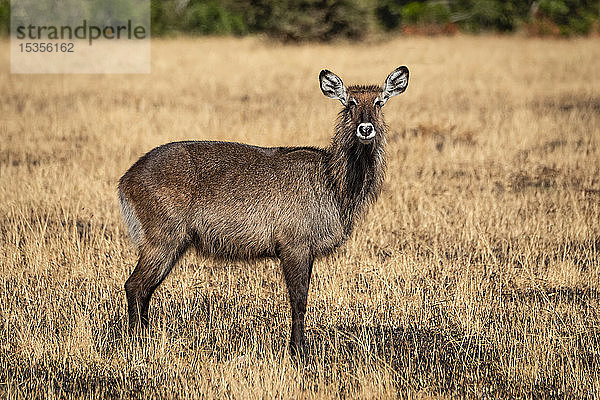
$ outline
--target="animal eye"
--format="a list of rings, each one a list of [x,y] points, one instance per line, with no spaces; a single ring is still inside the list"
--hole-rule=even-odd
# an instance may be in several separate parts
[[[356,100],[352,98],[348,100],[348,105],[351,106],[356,106],[357,104]]]
[[[376,98],[374,102],[374,106],[376,107],[380,107],[384,104],[383,103],[379,98]]]

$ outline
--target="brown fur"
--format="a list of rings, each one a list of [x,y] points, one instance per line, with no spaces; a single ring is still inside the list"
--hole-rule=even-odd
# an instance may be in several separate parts
[[[125,284],[128,302],[130,328],[148,324],[148,308],[150,297],[185,251],[192,246],[204,255],[234,260],[246,260],[264,257],[275,257],[280,259],[289,294],[292,311],[291,349],[294,353],[304,348],[304,317],[311,271],[315,258],[331,253],[347,239],[358,217],[368,204],[376,199],[381,187],[385,169],[384,152],[386,127],[380,107],[373,104],[383,90],[376,86],[350,86],[347,90],[348,95],[356,100],[356,105],[348,105],[340,112],[334,138],[329,148],[295,147],[265,148],[236,143],[195,141],[169,143],[152,150],[140,158],[119,181],[119,193],[123,213],[139,255],[137,266]],[[376,130],[376,137],[368,144],[360,143],[354,134],[360,122],[371,122]]]

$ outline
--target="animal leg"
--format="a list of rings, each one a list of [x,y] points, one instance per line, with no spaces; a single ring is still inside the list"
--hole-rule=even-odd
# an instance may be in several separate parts
[[[153,293],[168,275],[177,261],[184,252],[187,246],[173,247],[164,247],[145,248],[141,248],[138,262],[136,267],[126,282],[125,287],[128,305],[129,323],[129,328],[132,333],[140,327],[144,328],[148,326],[148,312],[150,299]]]
[[[290,252],[279,255],[288,291],[292,315],[292,321],[290,345],[290,351],[293,357],[303,357],[305,352],[304,319],[306,310],[308,291],[314,259],[308,252]]]

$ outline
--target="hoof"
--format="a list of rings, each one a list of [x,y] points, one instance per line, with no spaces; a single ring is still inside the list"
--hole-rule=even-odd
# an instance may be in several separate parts
[[[297,344],[292,342],[289,347],[290,353],[292,360],[301,362],[305,362],[307,358],[308,354],[308,352],[307,347],[305,343]]]

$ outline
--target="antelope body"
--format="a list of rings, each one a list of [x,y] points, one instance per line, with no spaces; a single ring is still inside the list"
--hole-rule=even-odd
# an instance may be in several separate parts
[[[119,195],[122,213],[132,240],[139,252],[138,264],[125,284],[128,303],[130,329],[148,325],[148,309],[151,296],[187,249],[193,245],[201,254],[223,259],[244,260],[273,256],[280,260],[289,296],[292,314],[291,350],[294,355],[304,350],[304,320],[310,276],[315,258],[329,254],[344,243],[365,206],[374,201],[379,193],[385,170],[384,152],[386,127],[381,110],[389,98],[403,92],[407,87],[409,73],[407,67],[399,67],[388,76],[383,86],[344,86],[340,78],[328,70],[323,70],[319,77],[321,89],[326,96],[340,100],[343,106],[331,145],[325,149],[309,147],[281,147],[265,148],[236,143],[201,141],[174,142],[157,147],[140,158],[122,177],[119,184]]]

